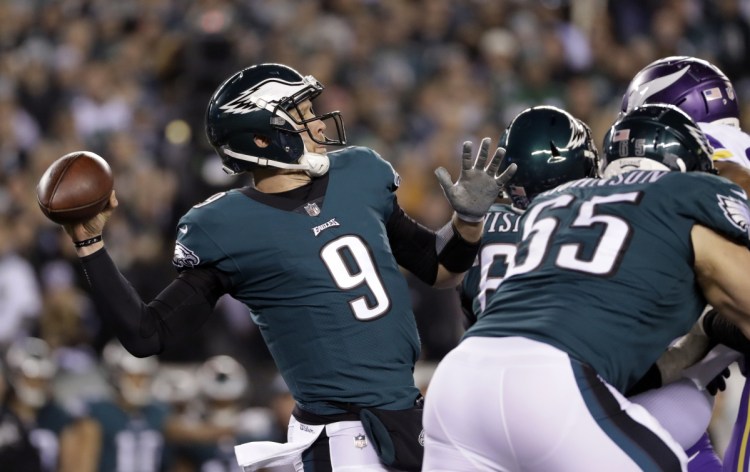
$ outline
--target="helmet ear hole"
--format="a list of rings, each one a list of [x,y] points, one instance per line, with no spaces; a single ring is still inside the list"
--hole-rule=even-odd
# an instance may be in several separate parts
[[[256,134],[253,139],[255,143],[258,148],[264,148],[268,147],[271,143],[271,141],[268,137],[261,135]]]

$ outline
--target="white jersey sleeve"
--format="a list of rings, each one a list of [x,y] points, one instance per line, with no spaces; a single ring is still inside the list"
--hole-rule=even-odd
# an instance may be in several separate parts
[[[734,162],[750,169],[750,135],[735,127],[723,124],[707,123],[699,123],[700,128],[707,136],[709,142],[714,149],[712,157],[713,161],[723,161]]]

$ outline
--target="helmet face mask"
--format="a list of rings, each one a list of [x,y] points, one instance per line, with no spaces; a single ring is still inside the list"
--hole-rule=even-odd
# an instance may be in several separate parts
[[[707,61],[687,56],[673,56],[657,60],[646,66],[632,79],[622,100],[621,113],[626,113],[641,105],[655,103],[665,103],[677,106],[684,111],[696,122],[720,123],[738,127],[740,114],[738,102],[732,83],[721,70]]]
[[[506,187],[509,196],[517,208],[525,209],[536,195],[568,181],[589,177],[598,177],[599,166],[598,153],[588,126],[565,111],[551,106],[536,106],[523,111],[516,116],[504,132],[500,140],[500,145],[506,149],[506,154],[500,165],[500,172],[515,162],[518,166],[517,171]]]
[[[632,170],[666,170],[682,172],[690,172],[695,171],[715,173],[711,156],[713,152],[707,139],[696,123],[682,110],[672,105],[662,104],[648,104],[634,109],[619,118],[608,131],[604,139],[603,159],[604,177],[611,177]]]
[[[210,101],[206,114],[206,133],[209,141],[221,157],[226,171],[233,174],[249,170],[256,166],[268,166],[306,171],[312,175],[322,175],[328,169],[327,156],[313,152],[305,146],[304,133],[312,142],[323,146],[332,145],[338,146],[346,143],[344,124],[339,112],[335,111],[315,116],[311,106],[304,105],[307,100],[314,100],[325,88],[312,76],[302,76],[291,68],[278,64],[262,64],[247,68],[235,74],[218,87]],[[323,135],[311,128],[311,123],[323,122],[328,130],[335,130],[335,137]],[[257,138],[262,138],[260,145]]]

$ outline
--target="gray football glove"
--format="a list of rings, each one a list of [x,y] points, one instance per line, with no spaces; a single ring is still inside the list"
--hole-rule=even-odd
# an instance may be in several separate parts
[[[505,154],[505,149],[498,147],[488,165],[487,163],[488,153],[491,138],[483,138],[476,159],[472,158],[472,144],[469,140],[463,143],[462,166],[460,175],[456,183],[452,182],[450,175],[446,169],[442,167],[436,168],[435,173],[447,199],[459,218],[465,221],[473,223],[481,222],[489,208],[495,201],[507,182],[511,179],[516,170],[516,164],[511,164],[501,175],[496,175],[499,165]]]

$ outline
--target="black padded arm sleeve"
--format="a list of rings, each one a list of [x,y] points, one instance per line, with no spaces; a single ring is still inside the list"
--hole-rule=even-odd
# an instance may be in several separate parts
[[[470,243],[464,240],[451,222],[447,224],[437,232],[431,230],[420,224],[406,214],[395,199],[393,212],[386,225],[387,234],[397,263],[411,272],[421,280],[429,285],[434,285],[438,275],[438,266],[441,265],[451,272],[462,273],[469,269],[473,263],[480,246],[480,242]]]
[[[105,249],[80,259],[96,309],[102,317],[106,317],[113,325],[117,336],[125,348],[135,356],[144,357],[161,353],[176,341],[196,332],[209,317],[219,297],[227,292],[230,284],[227,276],[214,268],[197,268],[184,271],[152,301],[146,304],[123,275],[119,271]]]
[[[723,344],[743,354],[750,354],[750,341],[741,331],[736,325],[725,318],[714,309],[703,315],[702,326],[703,330],[712,342]]]
[[[395,198],[393,212],[386,225],[387,235],[395,258],[398,264],[411,272],[422,281],[429,285],[434,285],[437,278],[438,268],[438,256],[436,248],[436,233],[417,222],[405,213]]]

